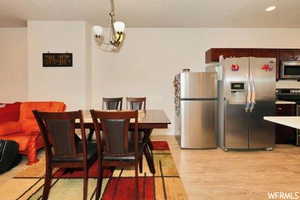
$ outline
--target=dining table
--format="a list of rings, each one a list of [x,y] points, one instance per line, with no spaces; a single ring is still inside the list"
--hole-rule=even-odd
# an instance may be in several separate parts
[[[144,150],[144,154],[148,164],[151,173],[155,174],[155,167],[153,158],[153,154],[152,152],[153,148],[150,137],[154,129],[167,129],[168,127],[171,123],[164,111],[162,110],[148,109],[150,110],[139,110],[138,113],[138,125],[139,133],[143,133],[144,134],[143,139],[146,145],[145,149]],[[83,113],[84,127],[90,130],[90,135],[89,133],[88,139],[91,140],[95,129],[94,128],[93,121],[89,110],[84,110]],[[130,124],[130,129],[134,130],[134,119]],[[110,112],[116,112],[114,111],[107,111]]]

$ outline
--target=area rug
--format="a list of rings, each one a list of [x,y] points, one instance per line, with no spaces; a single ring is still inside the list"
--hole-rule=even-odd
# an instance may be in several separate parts
[[[149,170],[145,157],[143,160],[143,173],[140,173],[138,182],[139,186],[139,199],[149,200],[155,199],[159,200],[176,199],[176,200],[187,199],[183,186],[177,171],[167,142],[163,141],[152,141],[154,149],[153,151],[156,173],[153,175]],[[43,191],[44,179],[44,171],[45,163],[44,159],[39,162],[39,163],[28,168],[6,183],[5,191],[1,191],[1,198],[15,200],[40,200]],[[111,170],[105,170],[102,188],[101,200],[118,200],[135,199],[136,195],[135,187],[134,168],[117,169]],[[82,171],[66,171],[62,169],[56,169],[54,172],[54,176],[49,196],[49,200],[78,200],[82,199],[82,181]],[[88,199],[95,199],[95,193],[97,178],[97,161],[91,167],[89,171]]]

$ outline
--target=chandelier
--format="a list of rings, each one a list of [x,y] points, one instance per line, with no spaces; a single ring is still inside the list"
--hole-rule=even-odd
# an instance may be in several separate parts
[[[106,46],[105,50],[118,51],[122,45],[125,35],[125,26],[124,22],[120,21],[115,21],[114,1],[112,0],[110,0],[111,4],[111,10],[109,14],[110,19],[109,24],[110,22],[110,40],[109,42],[105,42],[104,40],[103,27],[97,25],[93,26],[93,29],[94,37],[96,41],[99,46]]]

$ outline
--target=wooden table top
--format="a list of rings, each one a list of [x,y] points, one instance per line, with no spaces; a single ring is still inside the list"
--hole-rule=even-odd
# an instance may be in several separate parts
[[[171,124],[170,120],[168,118],[163,110],[148,110],[144,111],[140,110],[138,114],[138,120],[139,126],[141,126],[143,128],[168,128],[168,124]],[[86,109],[83,113],[84,123],[86,124],[90,124],[92,123],[92,119],[89,111],[87,110]]]

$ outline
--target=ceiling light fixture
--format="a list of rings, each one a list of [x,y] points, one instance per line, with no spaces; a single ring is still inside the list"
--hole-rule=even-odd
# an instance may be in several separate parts
[[[276,9],[276,6],[272,5],[274,6],[270,6],[265,9],[265,11],[270,12]]]
[[[104,40],[103,27],[97,25],[93,27],[94,36],[96,41],[100,46],[103,45],[109,46],[110,49],[108,50],[114,51],[118,51],[122,45],[125,35],[125,23],[121,21],[115,21],[114,2],[113,0],[110,0],[111,4],[111,12],[109,13],[110,19],[110,41],[108,42],[104,42]]]

